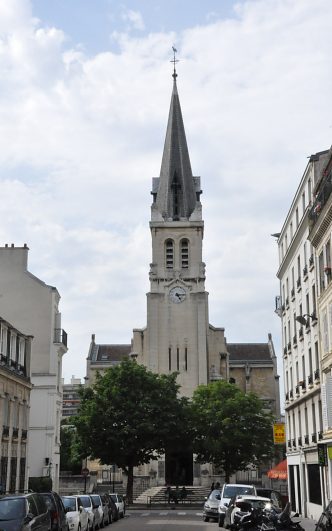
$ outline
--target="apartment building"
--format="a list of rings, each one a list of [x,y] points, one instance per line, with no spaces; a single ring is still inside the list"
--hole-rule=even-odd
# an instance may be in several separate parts
[[[321,470],[327,487],[326,498],[330,500],[332,496],[332,258],[331,243],[332,231],[332,146],[324,159],[324,163],[317,181],[313,190],[314,196],[311,208],[309,212],[309,240],[314,247],[317,258],[317,278],[318,288],[317,309],[320,331],[321,378],[322,424],[322,433],[320,449]]]
[[[23,334],[8,322],[0,317],[0,493],[28,490],[27,462],[28,430],[29,420],[30,396],[32,386],[30,378],[31,336]]]
[[[28,472],[30,477],[39,477],[46,476],[51,477],[54,491],[58,489],[60,462],[60,423],[62,411],[62,388],[61,384],[62,362],[62,356],[67,350],[67,334],[61,327],[61,315],[59,311],[60,295],[56,288],[47,284],[28,271],[28,246],[16,247],[12,244],[0,248],[0,315],[9,322],[14,323],[17,328],[25,334],[30,334],[34,337],[31,352],[31,381],[33,385],[30,398],[29,445],[27,458],[28,464]]]
[[[72,376],[70,382],[66,384],[62,378],[62,392],[63,396],[62,413],[63,418],[72,416],[77,414],[80,406],[80,401],[79,390],[82,384],[80,378],[75,378],[75,376]]]
[[[319,291],[317,284],[317,271],[318,265],[314,248],[308,239],[309,233],[309,213],[312,206],[313,193],[329,152],[324,151],[311,156],[305,170],[278,238],[279,264],[277,276],[280,281],[280,296],[277,297],[276,310],[281,319],[284,381],[285,385],[285,414],[287,433],[287,453],[289,493],[293,509],[305,516],[318,518],[326,502],[326,479],[320,463],[320,449],[319,445],[323,438],[323,416],[321,392],[321,366],[320,357],[321,347],[319,333],[318,310],[317,306]]]

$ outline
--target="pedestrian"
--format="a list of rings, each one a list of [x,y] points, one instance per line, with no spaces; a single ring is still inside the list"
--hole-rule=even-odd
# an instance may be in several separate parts
[[[168,504],[170,504],[172,496],[172,492],[171,487],[170,485],[167,485],[166,490],[166,495]]]
[[[215,485],[215,489],[218,490],[220,490],[220,482],[217,482]]]
[[[210,488],[210,492],[211,492],[215,489],[215,485],[213,481]]]
[[[187,495],[187,491],[184,485],[181,490],[180,496],[182,501],[184,501],[186,499]]]

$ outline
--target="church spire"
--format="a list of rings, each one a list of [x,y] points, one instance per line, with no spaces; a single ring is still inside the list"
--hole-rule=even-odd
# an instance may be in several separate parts
[[[157,209],[165,220],[170,219],[174,220],[189,219],[199,199],[199,184],[195,179],[192,174],[190,161],[182,115],[176,82],[177,74],[175,68],[175,50],[173,47],[174,56],[173,88],[163,154],[157,193],[155,200]],[[198,192],[196,190],[198,184]]]

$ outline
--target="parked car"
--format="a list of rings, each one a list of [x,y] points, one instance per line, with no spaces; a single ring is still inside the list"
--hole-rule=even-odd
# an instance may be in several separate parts
[[[111,498],[112,498],[116,505],[118,509],[119,515],[119,517],[124,518],[125,514],[126,507],[125,506],[125,502],[123,496],[119,494],[115,493],[110,493]]]
[[[109,522],[111,523],[118,520],[119,518],[119,512],[117,507],[115,503],[109,494],[105,493],[101,497],[105,502],[108,506],[109,518]]]
[[[95,523],[96,527],[100,529],[104,527],[104,512],[103,510],[101,498],[99,494],[91,494],[90,497],[92,501],[93,505],[96,510],[95,517],[96,515]]]
[[[215,521],[219,520],[218,519],[218,507],[220,502],[221,496],[221,491],[217,489],[211,491],[209,495],[205,500],[204,506],[203,509],[203,519],[206,523],[207,522],[211,519]]]
[[[231,498],[234,496],[241,494],[252,495],[257,495],[256,489],[254,485],[238,484],[227,484],[225,483],[222,488],[221,493],[221,497],[218,508],[218,522],[220,527],[223,527],[224,520],[226,511]]]
[[[31,493],[26,495],[10,495],[0,498],[0,510],[1,530],[6,531],[51,531],[51,520],[50,513],[42,496],[36,493]]]
[[[234,523],[234,515],[238,512],[244,510],[244,506],[249,509],[264,509],[273,505],[270,499],[266,497],[256,496],[240,495],[236,495],[229,501],[228,506],[226,510],[223,525],[223,527],[227,529],[231,528]]]
[[[81,502],[83,507],[88,511],[89,519],[89,530],[91,531],[95,531],[95,529],[99,527],[101,521],[100,512],[98,509],[98,505],[94,503],[90,495],[84,494],[80,496]]]
[[[84,507],[80,498],[80,496],[62,496],[62,500],[65,508],[66,513],[66,517],[69,531],[89,531],[89,515],[88,511]]]
[[[51,526],[52,531],[67,531],[68,527],[65,509],[62,501],[60,497],[57,493],[52,491],[53,492],[48,492],[40,493],[44,500],[50,512],[51,520],[52,528]]]
[[[112,523],[112,516],[110,520],[109,506],[107,501],[103,495],[99,495],[99,497],[101,501],[101,503],[100,507],[102,508],[103,514],[103,518],[101,527],[103,527]]]
[[[265,497],[270,498],[274,506],[281,508],[284,508],[285,504],[284,498],[283,497],[280,492],[277,491],[272,489],[266,488],[258,488],[256,489],[258,497],[259,496],[261,496]]]

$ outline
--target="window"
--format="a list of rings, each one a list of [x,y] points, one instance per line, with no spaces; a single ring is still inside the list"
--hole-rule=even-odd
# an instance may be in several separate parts
[[[302,206],[303,214],[304,216],[306,206],[305,191],[302,194]]]
[[[184,269],[188,269],[189,265],[189,241],[186,239],[182,239],[180,243],[181,261],[181,268]]]
[[[309,179],[308,182],[308,201],[310,204],[312,197],[312,192],[311,179]]]
[[[296,228],[298,227],[299,223],[299,213],[298,208],[297,206],[295,214],[296,220]]]
[[[165,241],[165,251],[166,265],[166,269],[173,269],[174,265],[174,244],[173,240],[169,239]]]
[[[318,259],[319,265],[319,277],[320,287],[320,291],[323,291],[325,286],[324,281],[324,259],[323,252],[321,252]]]
[[[315,285],[312,285],[312,306],[313,314],[317,315],[316,314],[316,292]]]
[[[294,223],[290,222],[290,239],[294,238],[293,237],[293,224]]]

